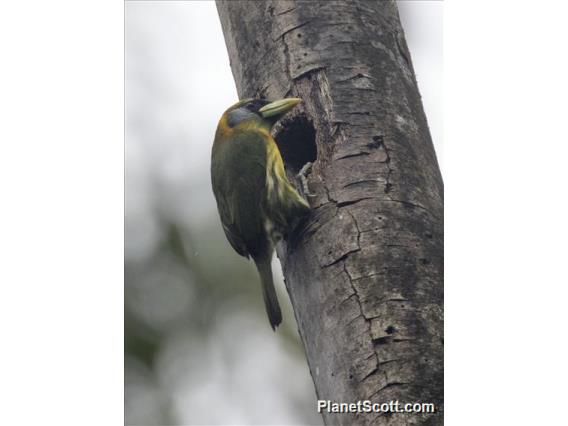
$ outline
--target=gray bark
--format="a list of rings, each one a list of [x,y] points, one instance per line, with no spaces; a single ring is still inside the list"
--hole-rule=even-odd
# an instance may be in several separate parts
[[[443,424],[443,185],[397,9],[392,1],[314,2],[286,1],[249,2],[218,0],[217,4],[239,96],[275,99],[297,95],[305,101],[274,130],[290,175],[296,173],[307,160],[315,162],[308,183],[315,196],[309,199],[313,213],[278,250],[290,296],[318,398],[338,402],[368,400],[381,403],[390,401],[435,403],[435,414],[379,414],[375,413],[323,414],[325,424]]]

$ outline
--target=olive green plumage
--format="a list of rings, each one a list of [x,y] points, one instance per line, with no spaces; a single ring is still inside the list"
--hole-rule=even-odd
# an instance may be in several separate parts
[[[309,212],[309,206],[289,182],[286,176],[281,155],[275,142],[270,134],[270,130],[275,122],[298,103],[299,99],[291,98],[273,102],[248,99],[235,104],[224,113],[219,122],[212,150],[211,175],[213,191],[215,196],[222,225],[228,241],[238,254],[245,257],[251,257],[255,263],[261,279],[263,297],[270,323],[273,329],[280,324],[282,317],[274,286],[271,268],[271,262],[275,243],[303,216]]]

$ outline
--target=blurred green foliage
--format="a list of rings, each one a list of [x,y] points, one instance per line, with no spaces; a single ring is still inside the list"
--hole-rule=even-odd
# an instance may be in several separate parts
[[[233,253],[215,220],[207,220],[191,232],[184,226],[163,219],[158,222],[158,240],[145,259],[130,259],[127,254],[125,265],[125,352],[127,424],[187,424],[193,424],[191,412],[187,413],[176,406],[185,402],[177,397],[175,386],[164,377],[164,359],[182,369],[185,362],[182,357],[196,355],[191,349],[176,351],[173,358],[168,347],[179,344],[181,338],[190,349],[193,345],[208,345],[212,339],[224,348],[222,363],[227,370],[232,370],[231,375],[239,375],[239,361],[231,359],[231,353],[250,351],[250,360],[258,359],[258,369],[266,369],[266,375],[279,377],[282,393],[273,395],[275,401],[291,393],[292,398],[283,404],[291,413],[282,417],[263,417],[261,423],[287,423],[296,418],[299,424],[312,424],[321,422],[314,413],[315,397],[293,315],[279,279],[280,297],[283,301],[285,321],[275,334],[271,331],[262,302],[258,277],[251,263]],[[235,313],[252,317],[255,329],[238,329],[231,332],[237,337],[231,343],[219,335],[219,323],[231,324]],[[278,341],[284,352],[279,359],[262,360],[262,341],[271,346]],[[215,413],[219,399],[224,396],[212,393],[204,401],[210,403],[210,407],[203,407],[198,417],[201,423],[206,418],[208,410]],[[263,333],[257,347],[248,346],[245,339],[239,339],[236,333]],[[198,376],[193,384],[191,371],[179,371],[186,383],[184,387],[203,386],[203,378]],[[233,423],[230,409],[222,416],[212,416],[211,422],[218,424]],[[286,383],[299,375],[282,368],[296,368],[302,377],[299,395],[296,384]],[[263,395],[267,389],[260,387],[243,389],[244,393]],[[203,359],[203,371],[209,369],[208,359]],[[256,407],[243,401],[248,411]],[[283,366],[278,362],[280,358],[285,360]],[[238,403],[233,395],[231,404]],[[222,379],[219,388],[224,387]],[[249,421],[254,422],[254,414]]]

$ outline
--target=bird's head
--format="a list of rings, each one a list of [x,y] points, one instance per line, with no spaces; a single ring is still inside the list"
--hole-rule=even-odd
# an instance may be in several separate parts
[[[222,132],[224,135],[228,135],[235,130],[257,129],[269,132],[272,127],[276,122],[301,101],[299,98],[286,98],[272,102],[262,99],[245,99],[233,105],[225,111],[219,123],[218,132]]]

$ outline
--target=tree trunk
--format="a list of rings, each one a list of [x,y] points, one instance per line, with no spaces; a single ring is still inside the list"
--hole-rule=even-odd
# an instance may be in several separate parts
[[[313,213],[289,240],[277,248],[318,398],[335,402],[355,402],[362,399],[380,403],[392,401],[435,403],[436,413],[323,413],[325,424],[443,424],[443,185],[397,9],[393,1],[314,2],[286,1],[249,2],[219,0],[217,4],[239,96],[277,99],[292,95],[304,100],[274,131],[289,173],[294,174],[308,161],[315,162],[307,182],[315,196],[309,198]]]

